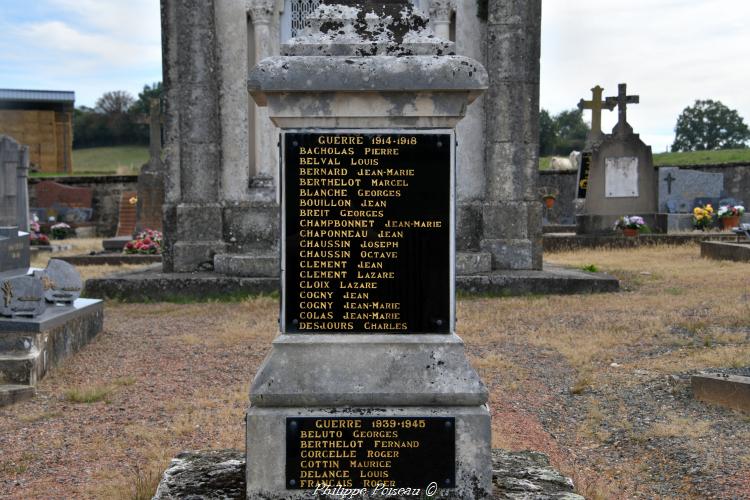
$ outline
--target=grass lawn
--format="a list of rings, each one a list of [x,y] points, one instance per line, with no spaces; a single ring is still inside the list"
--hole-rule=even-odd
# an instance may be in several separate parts
[[[119,175],[138,174],[141,166],[148,161],[148,148],[144,146],[122,146],[118,147],[108,147],[77,149],[73,151],[73,163],[74,175]]]
[[[707,165],[713,165],[737,163],[743,162],[750,163],[750,148],[738,149],[714,151],[702,151],[671,153],[658,153],[653,156],[655,166],[676,166]],[[540,157],[539,164],[540,170],[550,170],[552,157]]]
[[[750,163],[750,147],[743,149],[739,149],[712,151],[703,151],[672,153],[662,153],[654,155],[654,164],[657,166],[680,166],[710,164],[717,164],[746,162]]]

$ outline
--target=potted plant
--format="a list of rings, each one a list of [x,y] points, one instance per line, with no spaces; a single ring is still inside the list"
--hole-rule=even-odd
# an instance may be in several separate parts
[[[693,214],[692,221],[694,228],[699,230],[704,231],[709,227],[714,220],[715,213],[711,204],[708,204],[702,207],[695,207],[693,210]]]
[[[739,226],[739,221],[745,210],[744,206],[740,205],[722,205],[717,212],[718,218],[722,221],[723,229],[728,230]]]
[[[50,230],[53,238],[62,240],[68,237],[72,231],[71,226],[64,222],[60,222],[51,226]]]
[[[554,206],[558,192],[556,189],[547,186],[543,186],[539,191],[546,208],[550,210]]]
[[[625,237],[637,237],[640,230],[646,227],[644,219],[639,216],[624,216],[617,219],[614,225],[614,229],[622,230]]]

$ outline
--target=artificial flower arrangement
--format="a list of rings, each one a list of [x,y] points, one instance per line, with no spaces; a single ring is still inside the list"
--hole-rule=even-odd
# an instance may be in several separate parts
[[[161,232],[149,229],[145,229],[145,230],[137,234],[134,239],[126,244],[123,250],[125,254],[161,254],[162,248],[162,242],[163,236]]]
[[[622,230],[627,229],[640,230],[646,227],[646,224],[643,218],[639,216],[625,216],[618,218],[614,225],[614,229],[618,229]]]
[[[722,205],[717,212],[717,216],[721,219],[721,218],[734,217],[740,217],[744,214],[745,210],[744,206],[740,205]]]
[[[64,239],[68,237],[72,232],[71,226],[63,222],[59,222],[59,223],[52,225],[50,229],[52,237],[55,239]]]
[[[30,239],[30,245],[35,246],[45,246],[50,245],[50,241],[47,235],[43,234],[41,231],[41,227],[36,218],[33,222],[32,220],[29,225],[30,231],[29,235]]]
[[[692,223],[695,228],[700,230],[704,230],[709,227],[714,220],[715,213],[713,208],[711,204],[708,204],[702,207],[694,207],[693,212]]]

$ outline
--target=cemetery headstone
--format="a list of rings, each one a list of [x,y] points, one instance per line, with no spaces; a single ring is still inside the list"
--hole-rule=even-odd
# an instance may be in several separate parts
[[[75,267],[64,261],[57,259],[50,259],[46,268],[41,271],[35,271],[34,276],[42,282],[44,290],[44,296],[47,302],[54,304],[71,304],[80,297],[81,292],[83,285],[80,274]]]
[[[320,6],[309,18],[310,28],[281,49],[287,56],[265,59],[250,73],[249,92],[281,129],[282,289],[281,334],[274,342],[272,351],[253,381],[247,419],[247,494],[248,498],[295,499],[330,494],[337,489],[365,488],[371,495],[401,496],[405,488],[441,494],[441,498],[488,498],[491,491],[490,421],[486,406],[487,391],[466,359],[462,341],[455,334],[454,260],[455,256],[455,127],[471,101],[487,87],[487,73],[477,61],[453,54],[453,43],[435,38],[407,0]]]
[[[673,167],[660,167],[658,171],[658,206],[662,225],[670,232],[689,231],[693,229],[692,216],[693,208],[710,203],[718,207],[717,203],[724,191],[724,175],[720,173],[711,173]]]
[[[143,166],[138,177],[136,221],[135,232],[140,232],[147,229],[162,231],[163,227],[162,218],[162,213],[164,201],[164,173],[161,159],[162,147],[162,124],[161,101],[157,99],[152,99],[150,105],[150,151],[148,163]]]
[[[28,227],[28,196],[25,182],[29,164],[28,148],[24,147],[8,136],[0,135],[0,275],[25,274],[30,262],[29,236],[27,232],[19,231],[19,227]]]
[[[605,105],[618,107],[618,122],[610,135],[606,135],[591,144],[591,160],[582,213],[577,216],[577,232],[584,234],[610,232],[615,221],[625,215],[637,215],[642,217],[651,228],[658,229],[657,185],[656,172],[654,168],[651,148],[643,143],[627,121],[627,105],[639,102],[639,96],[628,96],[626,84],[619,84],[617,97],[606,97]]]
[[[34,317],[43,313],[46,307],[44,288],[41,281],[31,276],[17,276],[13,277],[0,278],[0,315],[8,317],[14,317],[23,316]]]

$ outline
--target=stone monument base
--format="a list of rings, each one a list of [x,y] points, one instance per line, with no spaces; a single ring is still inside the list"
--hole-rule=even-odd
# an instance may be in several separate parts
[[[33,387],[53,367],[79,350],[89,342],[103,329],[103,304],[102,300],[86,299],[77,299],[72,306],[49,306],[43,314],[34,318],[0,318],[0,389],[8,385]],[[0,397],[0,407],[3,401]]]
[[[165,472],[153,500],[171,500],[177,498],[219,498],[229,500],[244,500],[248,498],[245,492],[245,478],[246,458],[244,450],[207,450],[181,453],[173,459],[169,467]],[[573,481],[561,474],[550,466],[549,458],[542,453],[531,451],[509,452],[495,448],[492,452],[492,476],[495,498],[533,498],[537,500],[583,500],[582,496],[575,494]]]
[[[125,273],[119,273],[100,278],[86,280],[85,295],[133,302],[146,301],[201,300],[231,296],[246,296],[277,293],[279,289],[279,277],[234,276],[212,272],[180,273],[163,273],[160,263],[143,269]],[[460,293],[505,296],[615,292],[620,288],[617,279],[602,273],[590,273],[579,270],[546,265],[542,271],[498,270],[489,272],[485,270],[465,275],[457,275],[456,288]],[[487,265],[479,260],[483,270]]]
[[[309,408],[298,407],[286,408],[262,408],[250,407],[247,416],[247,447],[249,460],[247,470],[248,497],[278,500],[314,499],[320,497],[313,489],[287,489],[286,466],[287,418],[323,417],[334,418],[357,417],[406,417],[413,419],[436,417],[455,417],[455,440],[456,446],[455,489],[439,489],[438,498],[459,500],[489,498],[492,471],[490,466],[491,460],[490,439],[491,427],[489,409],[484,405],[472,407],[405,407]],[[368,488],[371,492],[355,498],[383,498],[383,492],[375,493],[373,488]],[[420,486],[423,492],[430,484],[425,484]],[[446,478],[435,478],[436,482],[443,482]]]

